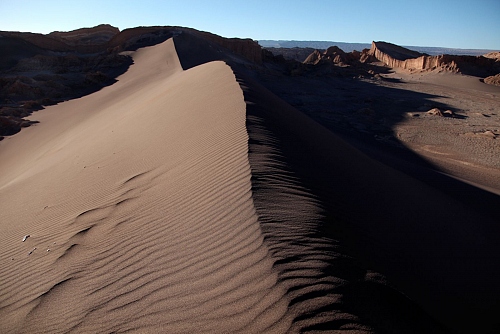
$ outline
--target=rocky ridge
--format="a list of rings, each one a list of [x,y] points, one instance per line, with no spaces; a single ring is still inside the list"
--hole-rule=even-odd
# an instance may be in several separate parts
[[[400,46],[385,42],[373,42],[371,48],[360,51],[345,52],[337,46],[331,46],[325,51],[315,50],[309,54],[302,64],[319,66],[320,65],[331,64],[341,67],[361,68],[363,64],[367,64],[379,62],[388,68],[397,68],[406,70],[412,72],[426,72],[430,71],[443,72],[459,73],[483,78],[482,81],[488,84],[498,85],[498,74],[500,74],[500,52],[493,52],[480,56],[450,55],[443,54],[443,55],[432,56],[404,48]],[[280,54],[286,54],[282,50]]]
[[[373,42],[369,53],[388,66],[394,68],[399,68],[411,71],[421,71],[438,70],[465,74],[483,77],[494,75],[500,72],[500,63],[491,57],[479,56],[468,56],[446,55],[431,56],[414,51],[386,42]]]
[[[360,63],[364,63],[376,61],[370,54],[368,49],[364,49],[364,50],[360,52],[356,50],[348,53],[344,52],[343,50],[336,46],[332,46],[323,52],[316,50],[308,56],[304,62],[304,64],[309,64],[316,65],[322,63],[333,63],[340,66],[356,65]]]
[[[60,31],[51,32],[48,36],[52,38],[57,39],[65,43],[73,46],[78,45],[95,45],[104,44],[111,40],[114,36],[120,33],[120,30],[117,28],[107,24],[103,24],[92,28],[83,28],[67,32],[58,32]]]

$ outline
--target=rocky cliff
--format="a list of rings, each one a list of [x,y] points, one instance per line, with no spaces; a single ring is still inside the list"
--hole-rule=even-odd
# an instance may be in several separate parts
[[[410,70],[422,70],[433,69],[445,65],[447,70],[457,72],[458,70],[457,65],[452,58],[446,59],[444,55],[440,56],[430,56],[389,43],[383,42],[372,42],[372,46],[370,52],[374,57],[388,66],[394,68],[400,68]]]
[[[500,52],[492,52],[482,55],[487,58],[495,59],[496,61],[500,61]]]
[[[400,68],[412,71],[423,71],[436,69],[465,74],[483,77],[496,74],[500,71],[500,64],[493,59],[481,56],[469,56],[445,55],[431,56],[407,49],[390,43],[382,42],[372,42],[372,46],[369,53],[388,66],[394,68]]]

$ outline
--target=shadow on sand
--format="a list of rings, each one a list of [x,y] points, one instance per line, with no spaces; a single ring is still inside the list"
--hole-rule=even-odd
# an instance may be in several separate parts
[[[318,226],[317,239],[330,235],[333,240],[340,240],[347,253],[362,262],[364,267],[383,273],[393,284],[440,322],[455,332],[496,332],[499,328],[498,320],[500,288],[497,283],[500,278],[500,229],[498,222],[500,215],[500,200],[498,196],[440,173],[437,167],[405,147],[394,136],[393,129],[408,113],[426,105],[444,110],[451,107],[432,101],[437,96],[372,84],[366,80],[347,78],[275,77],[263,76],[259,81],[283,99],[296,107],[333,133],[349,139],[349,143],[367,156],[354,158],[354,153],[342,145],[334,135],[320,134],[326,130],[317,128],[306,130],[304,120],[295,130],[293,125],[277,120],[269,121],[271,110],[260,114],[268,124],[275,124],[274,132],[282,131],[280,147],[289,167],[305,187],[318,196],[325,213],[325,220]],[[428,332],[442,331],[424,316],[420,317],[410,304],[385,286],[355,279],[342,290],[345,309],[363,318],[379,332],[408,332],[403,323],[410,324],[413,332]],[[310,131],[311,145],[304,144],[298,134]],[[334,260],[325,271],[338,276],[339,269]],[[293,118],[293,112],[289,110],[281,116]],[[256,103],[246,109],[251,113]]]
[[[291,76],[250,64],[199,38],[185,34],[173,38],[184,70],[214,60],[223,60],[231,66],[242,88],[247,106],[247,128],[249,135],[249,158],[252,171],[252,188],[255,205],[267,242],[274,254],[282,254],[276,266],[285,285],[289,285],[290,308],[301,309],[297,305],[312,300],[304,310],[296,314],[294,322],[303,331],[330,329],[349,329],[349,323],[365,324],[379,333],[428,333],[455,332],[494,332],[500,329],[498,320],[500,288],[500,230],[498,223],[500,208],[498,196],[444,175],[432,164],[406,148],[393,137],[393,127],[406,117],[406,113],[424,105],[448,109],[446,105],[434,103],[432,95],[378,85],[351,77]],[[296,283],[305,267],[318,269],[302,285]],[[321,297],[341,296],[340,301],[321,304]],[[381,278],[371,278],[374,272],[382,273],[390,283]],[[339,316],[345,312],[353,314],[354,318]],[[349,137],[349,145],[340,137]],[[375,134],[385,140],[374,140]]]

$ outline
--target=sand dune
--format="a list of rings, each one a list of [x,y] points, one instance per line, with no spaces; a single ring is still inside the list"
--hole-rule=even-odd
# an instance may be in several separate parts
[[[253,81],[249,63],[195,34],[184,33],[161,44],[131,52],[134,63],[115,84],[89,96],[55,105],[31,117],[42,122],[0,142],[0,239],[0,332],[15,333],[99,332],[180,333],[293,333],[322,331],[352,333],[447,333],[446,326],[467,331],[467,317],[473,319],[471,329],[491,328],[498,279],[497,260],[490,255],[498,249],[497,227],[489,212],[479,212],[436,188],[367,157]]]
[[[498,229],[489,212],[479,212],[439,190],[367,157],[262,88],[247,83],[246,98],[254,103],[247,107],[250,141],[250,161],[252,168],[255,204],[265,232],[270,233],[271,249],[280,260],[277,266],[285,282],[292,285],[292,303],[297,310],[302,302],[307,311],[299,310],[293,325],[304,330],[342,328],[343,323],[349,328],[386,333],[426,333],[447,331],[387,283],[385,278],[367,268],[379,270],[391,278],[398,288],[436,319],[457,331],[466,331],[475,328],[490,331],[495,322],[493,314],[499,290],[495,282],[499,276],[496,254]],[[310,304],[317,297],[331,299],[323,305],[320,300]],[[302,275],[293,274],[297,269]],[[268,204],[271,197],[273,205]]]
[[[135,65],[116,84],[90,96],[52,107],[35,116],[42,121],[40,125],[2,142],[0,192],[2,231],[1,251],[2,255],[0,313],[2,332],[121,332],[130,330],[144,332],[229,332],[246,331],[263,332],[267,330],[282,331],[289,326],[291,319],[284,318],[288,303],[284,289],[277,284],[277,274],[262,235],[252,199],[245,124],[245,105],[242,93],[230,68],[222,62],[213,62],[185,71],[180,67],[172,40],[133,53]],[[23,244],[22,239],[27,233],[31,235]]]

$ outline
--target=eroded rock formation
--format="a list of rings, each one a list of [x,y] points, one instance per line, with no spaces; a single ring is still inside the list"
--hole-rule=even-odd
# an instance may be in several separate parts
[[[500,61],[500,52],[491,52],[489,53],[488,53],[484,55],[483,56],[487,58],[495,59],[496,61]]]
[[[316,50],[308,56],[304,62],[304,64],[311,64],[316,65],[320,63],[332,63],[341,66],[358,65],[356,64],[370,62],[376,60],[369,54],[369,50],[367,48],[361,52],[357,51],[353,51],[348,53],[344,52],[343,50],[336,46],[330,46],[327,50],[323,52]]]
[[[492,76],[486,77],[484,80],[485,83],[492,85],[500,86],[500,72],[499,74]]]
[[[390,43],[382,42],[372,42],[372,46],[369,53],[388,66],[394,68],[400,68],[412,71],[442,70],[450,72],[460,73],[483,77],[498,73],[500,69],[500,63],[496,62],[495,59],[481,56],[468,56],[446,55],[431,56],[407,49]]]
[[[120,33],[120,30],[117,28],[107,24],[103,24],[92,28],[83,28],[67,32],[58,32],[58,31],[50,33],[48,36],[61,41],[67,44],[75,46],[76,45],[95,45],[104,44],[108,42],[116,35]]]

